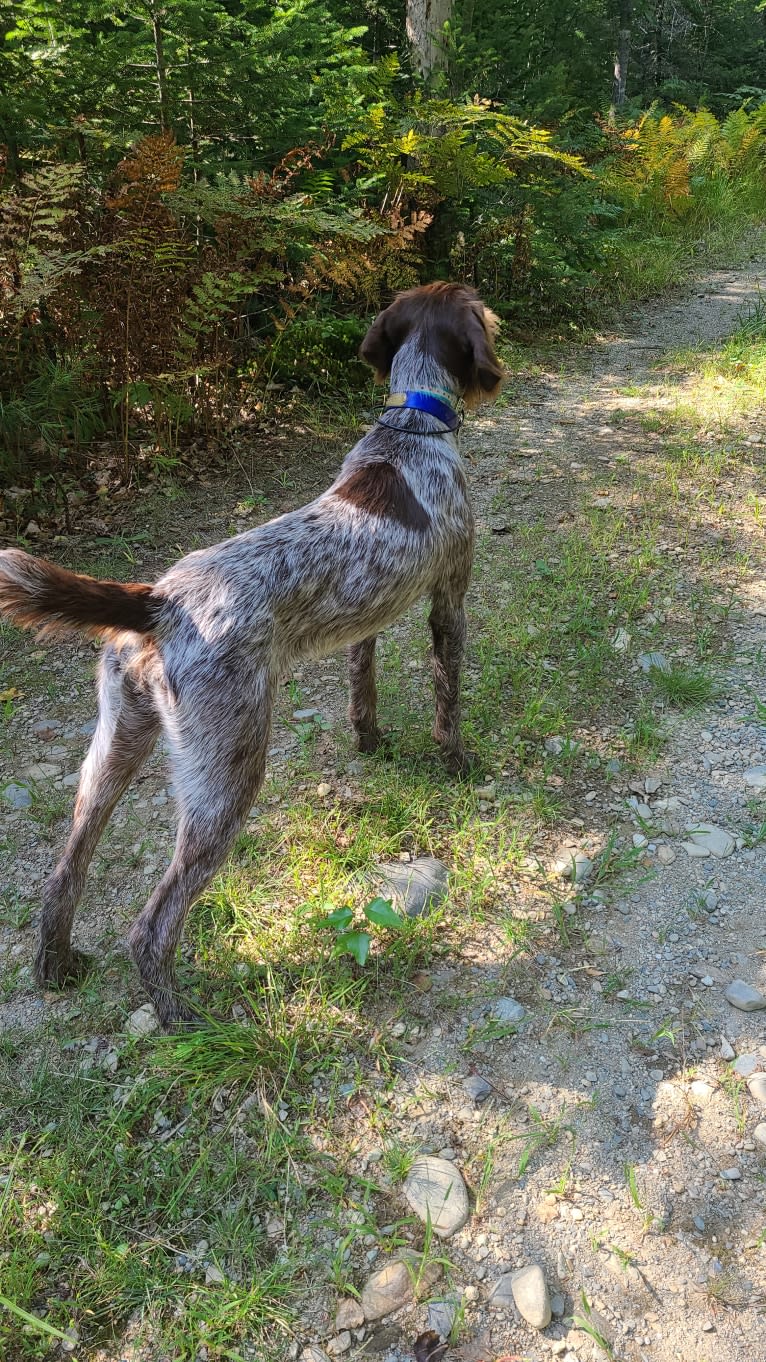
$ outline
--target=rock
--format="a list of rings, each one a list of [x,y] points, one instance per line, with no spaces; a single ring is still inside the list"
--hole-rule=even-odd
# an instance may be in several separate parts
[[[343,1300],[339,1305],[335,1317],[335,1328],[339,1333],[361,1327],[364,1323],[365,1318],[363,1309],[357,1300],[351,1298]]]
[[[749,1078],[759,1069],[761,1061],[759,1055],[750,1053],[739,1056],[732,1065],[732,1071],[743,1078]]]
[[[152,1003],[145,1003],[132,1013],[128,1019],[126,1026],[127,1033],[135,1037],[142,1037],[150,1034],[158,1029],[159,1021]]]
[[[644,790],[647,795],[653,795],[660,789],[663,783],[663,778],[657,775],[647,776],[644,782]]]
[[[61,725],[58,721],[45,719],[41,719],[32,725],[31,733],[37,738],[43,741],[53,739],[61,729]]]
[[[731,1167],[720,1171],[721,1178],[730,1181],[736,1181],[741,1179],[742,1175],[741,1170],[737,1167]]]
[[[561,736],[556,735],[545,739],[544,746],[545,751],[550,755],[558,756],[562,753],[565,745],[564,740]]]
[[[315,708],[305,708],[294,711],[292,717],[295,722],[304,723],[312,722],[321,718],[321,711]]]
[[[339,1356],[348,1351],[351,1346],[352,1341],[350,1332],[347,1330],[338,1334],[327,1342],[326,1349],[329,1355],[333,1357]]]
[[[657,858],[662,865],[670,865],[676,860],[676,853],[670,846],[663,844],[658,847]]]
[[[406,1198],[415,1213],[425,1224],[429,1219],[435,1233],[445,1240],[463,1226],[468,1219],[470,1210],[467,1190],[461,1175],[453,1163],[443,1159],[426,1156],[415,1160],[404,1183],[403,1190]]]
[[[686,830],[690,835],[690,841],[692,846],[699,848],[702,853],[712,855],[718,858],[726,858],[735,851],[735,839],[723,829],[712,824],[702,822],[687,825]],[[689,851],[689,843],[684,843],[686,848],[690,855],[696,854]]]
[[[492,1085],[485,1079],[477,1075],[467,1077],[463,1083],[463,1087],[468,1097],[473,1099],[477,1103],[481,1103],[487,1100],[492,1092]]]
[[[547,1328],[551,1321],[552,1313],[551,1303],[547,1285],[541,1268],[536,1264],[531,1264],[511,1274],[511,1286],[514,1302],[522,1317],[533,1327],[540,1330]]]
[[[460,1311],[461,1302],[459,1296],[453,1295],[429,1302],[427,1324],[429,1329],[433,1330],[444,1341],[449,1339]]]
[[[492,1014],[498,1021],[515,1024],[520,1023],[526,1014],[523,1006],[512,997],[506,996],[496,1000],[492,1008]]]
[[[617,630],[612,640],[612,647],[615,652],[620,653],[624,653],[628,650],[631,640],[631,634],[621,626]]]
[[[746,784],[759,791],[766,790],[766,765],[757,765],[745,771],[744,778]]]
[[[441,861],[432,857],[421,857],[410,863],[380,863],[375,868],[383,883],[380,889],[381,896],[393,898],[396,904],[410,917],[419,917],[427,910],[438,905],[447,897],[449,886],[449,871]]]
[[[26,777],[34,782],[48,780],[60,774],[61,770],[61,766],[48,762],[37,762],[28,767],[24,773]]]
[[[489,781],[481,786],[475,787],[474,793],[479,800],[486,801],[494,801],[496,794],[496,786],[494,781]]]
[[[666,656],[661,652],[640,653],[637,660],[642,670],[647,673],[654,669],[667,673],[671,671],[671,666]]]
[[[753,1132],[753,1139],[762,1149],[766,1150],[766,1123],[761,1121],[755,1128]]]
[[[33,798],[31,793],[27,787],[15,782],[11,782],[2,789],[2,799],[14,809],[19,810],[29,808],[33,802]]]
[[[557,873],[563,878],[571,879],[576,883],[583,883],[588,879],[593,869],[593,861],[582,851],[561,856],[557,860],[554,867]]]
[[[735,1058],[735,1051],[725,1036],[721,1036],[720,1041],[720,1052],[721,1058],[725,1061],[729,1061]]]
[[[208,1264],[206,1268],[205,1277],[205,1284],[209,1286],[223,1284],[226,1280],[224,1274],[219,1267],[214,1264]]]
[[[748,1090],[755,1101],[762,1107],[766,1108],[766,1074],[760,1073],[756,1073],[747,1081]]]
[[[319,798],[325,798],[332,793],[332,786],[326,782],[322,782],[317,786],[316,793]]]
[[[300,1353],[300,1362],[330,1362],[328,1355],[324,1350],[316,1345],[309,1345]]]
[[[700,1105],[707,1105],[710,1101],[714,1093],[714,1089],[710,1084],[703,1080],[694,1080],[690,1086],[690,1094],[693,1101]]]
[[[725,996],[730,1004],[739,1010],[749,1012],[766,1008],[766,997],[756,989],[741,979],[735,979],[726,987]]]
[[[366,1323],[373,1322],[413,1301],[417,1288],[420,1292],[427,1291],[438,1278],[440,1271],[439,1264],[430,1263],[423,1269],[420,1254],[403,1250],[369,1278],[362,1291],[360,1301]]]
[[[498,1279],[491,1289],[488,1298],[488,1304],[500,1307],[510,1306],[514,1300],[512,1288],[512,1273],[506,1273]]]

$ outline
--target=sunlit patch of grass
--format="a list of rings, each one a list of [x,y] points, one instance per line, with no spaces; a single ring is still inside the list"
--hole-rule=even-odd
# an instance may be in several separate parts
[[[649,671],[650,679],[656,691],[671,704],[677,707],[694,708],[702,707],[715,697],[717,688],[714,678],[705,670],[675,665],[666,670],[654,667]]]

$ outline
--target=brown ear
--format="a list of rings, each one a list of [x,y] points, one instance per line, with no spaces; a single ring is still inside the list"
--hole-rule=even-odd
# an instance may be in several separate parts
[[[360,355],[375,371],[378,381],[383,382],[388,378],[394,356],[405,338],[407,327],[398,299],[382,312],[381,312],[370,328],[360,346]]]
[[[477,301],[471,304],[467,311],[466,322],[466,336],[471,350],[473,362],[473,376],[465,396],[468,403],[481,401],[484,397],[495,396],[499,390],[504,375],[502,367],[494,349],[494,338],[498,320],[494,314]]]

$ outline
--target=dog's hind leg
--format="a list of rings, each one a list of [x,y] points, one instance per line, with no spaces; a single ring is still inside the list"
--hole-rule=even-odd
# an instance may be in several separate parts
[[[440,747],[444,763],[452,774],[461,774],[468,770],[472,761],[464,747],[461,734],[460,685],[460,674],[466,634],[466,622],[463,604],[463,590],[454,592],[440,589],[433,593],[429,623],[432,635],[433,653],[433,674],[436,708],[433,737]]]
[[[377,723],[377,696],[375,672],[375,658],[376,636],[348,647],[348,661],[350,688],[349,718],[355,731],[359,750],[364,753],[372,753],[385,741]]]
[[[88,967],[88,958],[71,947],[72,922],[84,885],[87,870],[107,821],[130,780],[152,751],[159,731],[159,720],[150,697],[138,689],[131,678],[125,675],[118,655],[110,648],[103,656],[99,682],[99,715],[96,730],[80,776],[71,832],[63,853],[44,888],[39,943],[34,968],[37,981],[41,986],[61,986],[80,977]]]
[[[175,968],[175,955],[189,908],[221,867],[246,817],[264,777],[271,708],[270,686],[256,682],[253,691],[248,682],[247,709],[242,689],[235,695],[227,694],[220,685],[207,694],[195,693],[193,712],[175,728],[173,770],[180,808],[179,826],[172,863],[129,932],[129,943],[143,984],[165,1029],[194,1018],[194,1012],[179,999]],[[251,707],[251,695],[255,700],[255,711]]]

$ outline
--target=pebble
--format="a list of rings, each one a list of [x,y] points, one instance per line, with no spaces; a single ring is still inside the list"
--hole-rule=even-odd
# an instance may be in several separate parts
[[[555,863],[555,871],[563,878],[571,879],[576,883],[583,883],[588,879],[593,869],[593,862],[583,851],[560,856]]]
[[[737,1167],[731,1167],[720,1171],[721,1178],[730,1181],[740,1180],[742,1176],[741,1170]]]
[[[492,1092],[492,1085],[485,1079],[477,1075],[467,1077],[463,1083],[463,1088],[467,1095],[477,1103],[482,1103],[488,1099]]]
[[[327,1352],[333,1357],[339,1356],[348,1351],[351,1346],[352,1339],[350,1331],[343,1331],[328,1341],[326,1347]]]
[[[762,1149],[766,1150],[766,1122],[760,1122],[755,1128],[753,1132],[753,1139]]]
[[[699,1079],[693,1081],[690,1086],[690,1095],[695,1102],[700,1105],[707,1105],[710,1101],[714,1092],[714,1087],[704,1080]]]
[[[126,1024],[127,1033],[135,1037],[141,1037],[151,1034],[159,1028],[159,1021],[152,1003],[146,1003],[141,1006],[130,1015]]]
[[[321,711],[315,708],[305,708],[294,711],[292,716],[294,721],[303,723],[310,722],[321,718]]]
[[[766,1008],[766,997],[755,988],[741,979],[735,979],[726,987],[725,996],[730,1004],[739,1010],[749,1012]]]
[[[205,1285],[219,1285],[225,1283],[225,1277],[221,1269],[214,1264],[208,1264],[206,1268],[205,1277]]]
[[[750,1053],[739,1056],[731,1066],[733,1071],[741,1077],[745,1078],[749,1078],[757,1071],[761,1063],[760,1055]]]
[[[33,802],[33,798],[31,793],[27,787],[15,782],[11,782],[2,789],[2,798],[12,808],[18,810],[29,808]]]
[[[421,1270],[420,1256],[413,1252],[401,1251],[397,1258],[391,1260],[369,1278],[362,1291],[360,1301],[366,1323],[373,1322],[395,1311],[413,1300],[414,1292],[414,1281],[419,1280],[422,1290],[428,1290],[438,1278],[440,1271],[438,1264],[430,1263]]]
[[[492,1015],[502,1022],[515,1024],[521,1022],[526,1014],[523,1006],[512,997],[506,996],[496,1000],[492,1008]]]
[[[671,865],[676,859],[676,853],[670,846],[663,844],[658,847],[657,858],[662,865]]]
[[[441,861],[432,857],[421,857],[410,863],[379,863],[375,868],[376,874],[383,882],[379,890],[383,896],[390,895],[401,909],[410,917],[419,917],[427,910],[440,904],[447,897],[449,886],[449,871]]]
[[[330,1362],[328,1355],[323,1349],[315,1345],[309,1345],[300,1353],[300,1362]]]
[[[332,793],[332,786],[326,782],[322,782],[317,786],[316,793],[319,798],[325,798]]]
[[[336,1312],[335,1321],[335,1327],[338,1333],[361,1327],[364,1323],[364,1312],[359,1302],[352,1298],[341,1301]]]
[[[415,1213],[425,1223],[430,1222],[434,1232],[441,1238],[447,1239],[465,1224],[469,1216],[469,1201],[466,1187],[461,1175],[453,1163],[443,1159],[426,1156],[416,1159],[403,1185],[404,1195]]]
[[[683,843],[688,855],[693,856],[711,855],[717,858],[724,858],[730,856],[735,850],[735,839],[725,830],[713,824],[702,822],[687,825],[686,830],[690,835],[690,841]]]
[[[735,1058],[735,1051],[725,1036],[721,1036],[720,1045],[720,1052],[721,1058],[725,1061],[729,1061]]]
[[[641,668],[645,673],[649,673],[653,668],[664,672],[669,672],[671,667],[665,654],[653,651],[639,654],[637,659]]]

